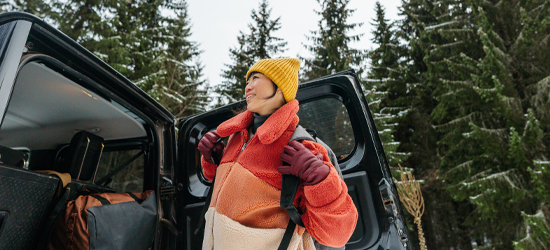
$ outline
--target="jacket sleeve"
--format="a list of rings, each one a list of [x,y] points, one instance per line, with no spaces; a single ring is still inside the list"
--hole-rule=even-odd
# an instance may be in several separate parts
[[[326,149],[319,144],[309,141],[303,141],[302,143],[315,154],[321,153],[323,156],[323,160],[330,168],[329,175],[322,181],[317,184],[309,186],[303,186],[303,191],[301,199],[299,194],[296,200],[303,213],[301,217],[309,233],[321,244],[332,247],[341,247],[345,245],[352,235],[357,223],[358,215],[357,209],[348,193],[347,185],[339,176],[335,168],[330,162]]]
[[[217,166],[216,164],[205,161],[203,156],[201,156],[201,165],[203,170],[203,174],[207,180],[208,179],[211,183],[214,178],[216,173]]]

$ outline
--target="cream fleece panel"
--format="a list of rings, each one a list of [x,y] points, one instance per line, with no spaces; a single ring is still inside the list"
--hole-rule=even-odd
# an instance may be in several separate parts
[[[210,207],[205,216],[205,233],[203,243],[203,250],[227,250],[255,249],[276,250],[281,242],[285,229],[266,229],[246,227],[224,215],[217,212],[214,207]],[[288,250],[315,250],[314,244],[310,235],[306,232],[301,236],[294,232]]]

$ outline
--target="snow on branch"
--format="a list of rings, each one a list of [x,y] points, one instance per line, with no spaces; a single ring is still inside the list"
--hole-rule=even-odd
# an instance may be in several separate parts
[[[516,189],[519,190],[520,188],[518,182],[513,181],[511,177],[510,176],[514,170],[515,169],[511,169],[509,170],[493,174],[490,175],[479,179],[475,179],[478,175],[482,175],[485,171],[480,172],[480,173],[475,175],[470,179],[474,179],[473,181],[469,182],[461,182],[462,185],[469,187],[474,185],[478,185],[486,184],[489,182],[498,182],[505,183],[511,187],[512,189]]]
[[[444,124],[434,126],[437,128],[447,128],[453,125],[465,122],[473,122],[475,117],[479,117],[483,114],[480,112],[473,112],[465,116],[455,119]]]
[[[535,84],[531,85],[527,87],[530,91],[530,92],[535,93],[530,99],[530,102],[533,107],[541,108],[545,106],[547,103],[548,97],[550,94],[550,76],[547,77],[539,81]]]
[[[448,26],[454,24],[459,23],[458,21],[454,20],[455,21],[450,21],[439,24],[426,27],[425,30],[430,31],[428,30],[433,30],[441,27]]]
[[[521,102],[518,98],[510,97],[502,95],[500,95],[500,100],[511,110],[517,113],[522,113],[523,111],[522,107]]]
[[[440,33],[457,33],[459,32],[470,33],[474,32],[473,29],[469,29],[463,28],[465,29],[441,29],[437,31]]]
[[[448,80],[441,78],[440,77],[440,82],[441,80],[444,84],[448,84],[450,85],[464,87],[468,88],[472,88],[473,86],[473,82],[471,80],[459,81],[452,80]]]
[[[446,174],[461,170],[470,168],[472,166],[473,162],[473,160],[469,160],[467,161],[462,163],[452,168],[445,173]]]
[[[440,49],[453,47],[464,43],[464,41],[459,41],[451,43],[450,43],[439,45],[433,45],[434,49],[431,50],[432,52],[437,50]]]

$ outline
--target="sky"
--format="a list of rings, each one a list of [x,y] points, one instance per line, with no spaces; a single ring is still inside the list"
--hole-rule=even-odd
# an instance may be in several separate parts
[[[197,42],[202,53],[200,59],[204,68],[204,76],[212,86],[219,84],[224,80],[221,76],[222,70],[227,69],[225,65],[231,63],[228,50],[237,46],[237,37],[240,31],[249,32],[248,24],[252,22],[251,10],[259,8],[261,0],[187,0],[189,17],[192,25],[191,29],[192,33],[190,40]],[[320,6],[316,0],[272,0],[268,2],[271,9],[271,20],[280,17],[281,28],[273,34],[287,42],[287,50],[279,57],[295,57],[299,56],[308,57],[309,53],[303,44],[313,44],[305,37],[310,35],[310,31],[317,30],[320,17],[314,10],[320,11]],[[349,34],[364,34],[359,42],[350,44],[352,48],[361,49],[370,49],[374,46],[371,41],[373,27],[370,23],[375,16],[375,0],[351,0],[348,8],[356,10],[349,19],[349,23],[363,23],[363,27],[358,27]],[[398,8],[401,4],[401,0],[385,0],[381,2],[386,11],[386,18],[392,20],[398,19]]]

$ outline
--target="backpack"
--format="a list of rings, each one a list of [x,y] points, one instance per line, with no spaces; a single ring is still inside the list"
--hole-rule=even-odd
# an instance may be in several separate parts
[[[292,175],[283,175],[280,201],[281,207],[285,208],[289,213],[290,219],[280,244],[278,250],[286,250],[289,244],[296,225],[304,226],[304,225],[301,219],[301,213],[297,207],[293,203],[300,181],[299,177]],[[336,156],[329,146],[317,137],[314,130],[305,129],[299,124],[288,142],[299,140],[307,140],[315,142],[319,144],[325,148],[332,165],[334,166],[343,181],[343,177]],[[313,237],[315,248],[319,250],[345,249],[345,246],[339,248],[335,248],[322,245]]]
[[[156,197],[154,191],[147,191],[142,193],[102,193],[82,195],[67,203],[65,211],[55,226],[48,244],[48,249],[52,250],[57,249],[88,250],[111,249],[115,250],[124,249],[139,249],[148,250],[152,245],[156,229],[157,211]]]

